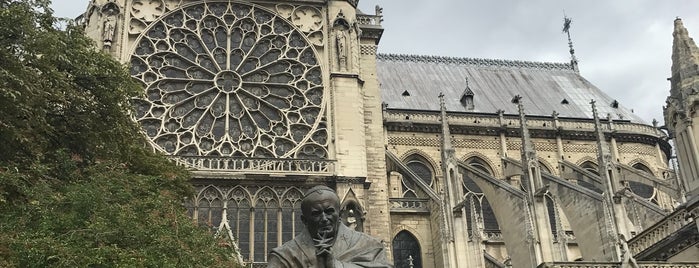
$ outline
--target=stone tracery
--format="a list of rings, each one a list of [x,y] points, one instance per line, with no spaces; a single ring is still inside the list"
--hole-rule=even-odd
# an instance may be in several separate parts
[[[315,51],[303,34],[286,20],[261,7],[225,1],[194,4],[171,12],[153,22],[137,41],[131,60],[131,74],[146,86],[146,98],[134,100],[135,116],[150,140],[160,149],[172,155],[195,156],[229,156],[285,158],[289,157],[322,159],[327,157],[327,132],[323,106],[324,89],[321,69]]]

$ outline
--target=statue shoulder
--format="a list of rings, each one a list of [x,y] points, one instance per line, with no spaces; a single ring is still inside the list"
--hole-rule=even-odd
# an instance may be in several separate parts
[[[341,227],[341,230],[346,233],[349,238],[350,236],[353,243],[361,242],[366,245],[379,247],[383,247],[383,242],[382,244],[380,240],[365,233],[353,230],[343,225],[343,227]]]

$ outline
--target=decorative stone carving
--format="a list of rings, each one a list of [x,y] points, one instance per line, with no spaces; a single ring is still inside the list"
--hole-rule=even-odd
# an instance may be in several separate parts
[[[321,67],[314,48],[299,30],[285,20],[259,6],[225,1],[211,1],[181,8],[153,21],[137,40],[131,60],[131,74],[146,87],[146,97],[134,101],[134,116],[156,148],[168,154],[182,156],[222,156],[323,159],[327,157],[328,134],[324,114],[324,88]],[[154,1],[150,4],[160,8],[162,2]],[[152,18],[141,14],[145,21]]]
[[[163,0],[134,0],[132,4],[132,8],[131,12],[133,17],[149,22],[153,21],[160,16],[165,12],[166,6]]]
[[[108,50],[111,48],[113,41],[115,41],[115,35],[117,24],[116,20],[118,15],[121,13],[121,9],[118,4],[115,3],[114,0],[110,0],[102,6],[100,10],[100,14],[105,17],[102,26],[102,33],[101,38],[103,42],[103,47]]]
[[[341,10],[337,16],[333,24],[333,33],[335,41],[335,50],[337,66],[337,70],[345,72],[348,70],[348,63],[350,40],[350,27],[348,21],[344,19],[344,15]]]
[[[376,55],[378,46],[374,45],[361,45],[360,48],[360,53],[363,55]]]
[[[291,19],[295,26],[296,26],[303,32],[308,33],[322,29],[322,16],[321,11],[314,7],[304,6],[295,9],[292,14]]]
[[[112,42],[114,41],[116,22],[114,17],[112,16],[108,16],[105,20],[103,24],[103,28],[102,37],[104,47],[108,49],[112,47]]]

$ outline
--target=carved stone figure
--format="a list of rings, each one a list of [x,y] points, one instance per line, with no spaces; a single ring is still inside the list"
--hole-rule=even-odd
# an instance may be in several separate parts
[[[346,71],[347,69],[347,53],[348,39],[348,35],[347,30],[342,27],[338,27],[338,30],[336,30],[336,45],[338,61],[341,70]]]
[[[348,213],[347,219],[348,227],[349,228],[352,230],[356,230],[357,224],[357,220],[352,209],[350,209]]]
[[[302,214],[301,219],[306,228],[292,240],[285,243],[280,247],[274,249],[270,252],[268,260],[268,268],[309,267],[325,268],[362,267],[392,267],[387,258],[385,248],[380,241],[365,234],[350,229],[340,222],[340,205],[339,198],[333,190],[325,186],[315,186],[306,192],[301,203]]]
[[[104,42],[105,46],[110,45],[111,45],[112,42],[114,37],[115,29],[115,21],[114,16],[108,16],[104,23],[102,35],[102,39]]]
[[[624,235],[619,233],[618,237],[619,239],[618,243],[620,247],[621,255],[621,262],[622,268],[638,268],[640,267],[637,262],[633,257],[631,253],[626,239]]]

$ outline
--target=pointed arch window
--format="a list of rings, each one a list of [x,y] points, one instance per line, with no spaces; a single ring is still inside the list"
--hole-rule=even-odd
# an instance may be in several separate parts
[[[393,258],[395,267],[405,267],[422,268],[421,248],[419,243],[415,236],[409,232],[405,230],[403,230],[394,237],[392,241]]]
[[[222,221],[226,221],[233,236],[232,239],[237,242],[242,257],[245,262],[266,262],[268,252],[272,249],[281,245],[283,241],[291,240],[302,228],[299,215],[302,191],[295,187],[272,189],[268,187],[257,188],[235,187],[225,194],[218,187],[208,186],[200,190],[195,201],[194,206],[190,205],[195,221],[201,225],[210,226],[213,231],[218,231],[224,225]]]
[[[639,182],[632,181],[628,181],[629,188],[637,195],[646,199],[647,200],[656,204],[658,204],[656,189],[650,185]],[[651,170],[645,165],[640,163],[635,163],[632,167],[650,175],[654,176]]]
[[[582,168],[587,171],[599,176],[599,172],[598,165],[590,161],[585,161],[579,166]],[[603,192],[600,187],[589,182],[584,180],[577,180],[577,184],[585,188],[593,191],[598,193],[602,193]]]
[[[465,206],[467,218],[467,231],[470,237],[472,237],[474,230],[482,228],[485,233],[499,233],[500,231],[499,225],[490,204],[482,191],[472,178],[468,176],[463,176],[462,189],[464,193],[464,197],[467,201]],[[483,160],[477,157],[472,157],[465,161],[470,166],[490,175],[493,174],[492,168]]]
[[[423,181],[428,185],[431,186],[433,185],[433,173],[431,169],[424,162],[417,160],[413,161],[408,162],[407,166]]]
[[[548,194],[544,195],[546,208],[548,213],[548,218],[552,234],[555,240],[560,239],[559,235],[561,232],[560,228],[562,228],[561,224],[559,224],[561,220],[557,205],[554,197],[547,193]],[[572,230],[571,233],[572,235]]]
[[[434,169],[425,158],[421,156],[416,154],[408,157],[405,162],[407,167],[416,175],[418,179],[422,181],[430,187],[434,188],[435,186],[434,177],[435,179],[435,174]],[[402,183],[402,197],[407,198],[413,198],[422,197],[424,193],[416,191],[418,188],[414,181],[407,177],[407,174],[403,174]]]

